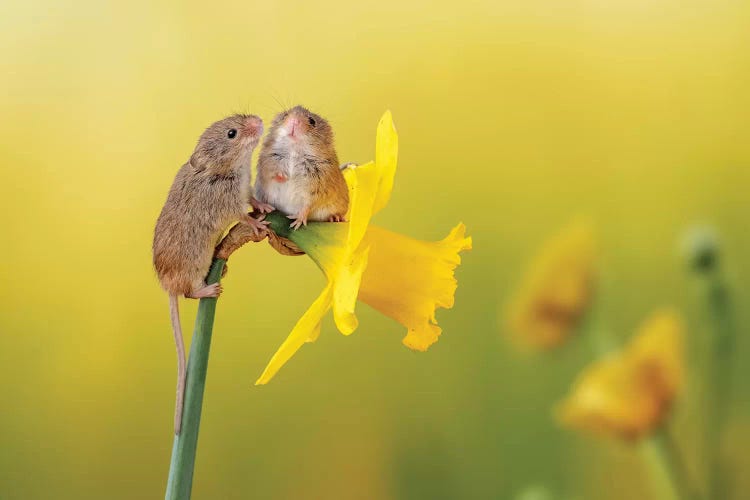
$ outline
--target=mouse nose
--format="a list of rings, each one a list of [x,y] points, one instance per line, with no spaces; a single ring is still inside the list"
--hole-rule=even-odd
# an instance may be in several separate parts
[[[290,114],[287,118],[285,122],[285,127],[288,133],[293,138],[298,131],[299,131],[301,122],[300,118],[294,114]]]
[[[246,117],[243,127],[243,131],[246,135],[254,137],[258,137],[262,135],[263,129],[263,123],[261,119],[254,115]]]

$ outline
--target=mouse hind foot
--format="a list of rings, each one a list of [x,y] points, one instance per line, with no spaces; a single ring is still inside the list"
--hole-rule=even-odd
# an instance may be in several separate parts
[[[220,283],[216,283],[209,285],[205,285],[200,288],[198,288],[187,294],[184,296],[187,298],[199,299],[204,298],[218,298],[221,294],[223,292],[223,288]]]
[[[262,214],[256,218],[253,217],[248,214],[244,214],[240,220],[240,223],[247,225],[251,230],[256,238],[267,234],[269,222],[264,220],[265,216],[266,215]]]
[[[295,215],[288,215],[287,218],[294,221],[289,225],[292,229],[296,230],[303,226],[307,226],[308,218],[310,212],[310,208],[306,207],[299,211],[299,213]]]

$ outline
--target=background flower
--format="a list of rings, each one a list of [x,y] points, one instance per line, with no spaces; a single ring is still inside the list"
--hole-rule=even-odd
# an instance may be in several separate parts
[[[519,344],[536,348],[547,349],[557,346],[573,333],[591,301],[594,290],[595,266],[594,238],[591,229],[586,223],[578,221],[566,227],[544,244],[530,263],[514,297],[507,304],[505,311],[508,329]]]
[[[627,345],[621,351],[607,356],[586,368],[578,378],[569,395],[557,410],[561,422],[567,426],[628,439],[642,437],[664,422],[683,380],[682,341],[683,329],[681,317],[673,310],[659,310],[647,319]]]

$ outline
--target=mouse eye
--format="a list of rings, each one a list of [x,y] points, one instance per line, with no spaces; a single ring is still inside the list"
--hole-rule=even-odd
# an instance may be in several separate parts
[[[308,121],[310,125],[314,127],[316,124],[316,122],[314,118],[310,117],[308,117]]]
[[[231,139],[235,138],[237,131],[236,129],[230,129],[227,134],[227,137]]]

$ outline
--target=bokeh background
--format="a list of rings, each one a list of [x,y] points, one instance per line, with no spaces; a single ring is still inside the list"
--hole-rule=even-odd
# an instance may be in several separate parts
[[[267,387],[252,385],[273,352],[321,288],[324,280],[309,259],[281,257],[265,244],[247,246],[232,258],[215,325],[193,495],[197,499],[391,499],[511,498],[530,487],[580,499],[652,498],[647,472],[631,446],[561,430],[550,412],[590,356],[582,341],[543,355],[522,354],[508,339],[499,316],[537,246],[575,216],[593,221],[606,279],[604,309],[612,330],[624,339],[656,306],[676,305],[686,317],[691,354],[699,357],[706,328],[677,246],[684,229],[696,221],[712,223],[720,233],[740,326],[750,324],[748,200],[750,152],[750,4],[739,0],[423,1],[342,2],[130,2],[11,0],[0,4],[0,220],[4,235],[0,257],[0,497],[7,499],[161,498],[171,451],[175,361],[165,297],[152,271],[150,249],[153,226],[176,170],[186,161],[202,128],[232,111],[254,112],[269,121],[282,107],[301,103],[329,118],[335,128],[341,161],[365,162],[374,156],[374,130],[382,111],[391,108],[401,141],[399,167],[392,201],[375,222],[421,239],[439,239],[460,220],[474,238],[474,250],[464,255],[454,310],[438,312],[444,335],[427,353],[413,353],[400,344],[404,328],[361,305],[359,331],[343,338],[328,320],[318,343],[305,346]],[[728,442],[736,467],[747,470],[750,439],[750,344],[740,334]],[[700,462],[694,438],[701,391],[691,391],[677,410],[677,433],[691,464]],[[188,336],[197,304],[182,301],[182,318]],[[748,478],[737,475],[736,499],[748,497]],[[699,380],[698,361],[687,364]]]

